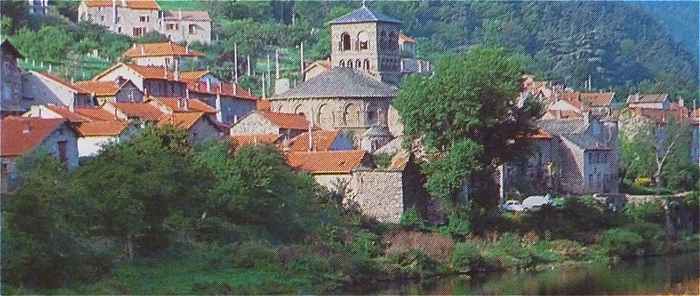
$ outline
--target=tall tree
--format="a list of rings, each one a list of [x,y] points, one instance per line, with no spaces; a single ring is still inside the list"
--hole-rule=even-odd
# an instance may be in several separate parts
[[[493,190],[492,172],[499,165],[527,152],[528,144],[522,136],[535,131],[534,120],[540,116],[542,111],[541,105],[533,100],[519,100],[522,67],[517,58],[500,48],[474,48],[464,54],[445,58],[438,62],[433,76],[411,76],[404,82],[395,103],[405,127],[404,132],[409,140],[421,140],[429,159],[425,166],[425,171],[428,175],[428,189],[431,194],[456,205],[457,196],[466,180],[475,189],[476,201],[482,206],[493,205],[496,199],[490,200],[486,192]]]

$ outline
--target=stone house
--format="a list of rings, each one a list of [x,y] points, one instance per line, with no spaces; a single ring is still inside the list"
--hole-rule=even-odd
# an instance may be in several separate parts
[[[77,140],[78,136],[75,130],[69,125],[65,119],[49,119],[8,116],[2,119],[0,133],[0,155],[1,177],[0,192],[5,193],[14,189],[16,178],[16,170],[15,163],[17,158],[28,153],[39,150],[45,151],[54,156],[70,169],[78,167],[78,151]]]
[[[222,134],[218,124],[209,116],[203,112],[173,112],[173,113],[162,116],[158,123],[159,126],[171,125],[177,128],[186,130],[188,134],[188,139],[190,143],[197,144],[220,138]]]
[[[537,132],[527,137],[530,144],[531,151],[527,156],[521,159],[510,162],[500,169],[500,173],[504,177],[501,181],[501,188],[502,198],[508,197],[515,191],[525,195],[540,194],[548,192],[559,192],[558,184],[559,171],[556,165],[561,163],[561,159],[555,148],[556,141],[552,135],[539,128]]]
[[[303,115],[292,113],[284,113],[264,111],[256,111],[250,113],[242,118],[230,128],[230,136],[261,134],[268,134],[278,135],[287,140],[291,139],[311,129],[311,123],[305,119]]]
[[[618,130],[617,121],[599,121],[588,112],[581,118],[555,119],[545,119],[537,121],[537,126],[552,137],[549,144],[545,141],[537,146],[535,162],[539,163],[553,162],[547,165],[548,174],[555,176],[555,184],[551,185],[559,192],[570,194],[617,193],[619,189],[617,136]],[[550,153],[544,149],[551,149]]]
[[[158,66],[165,67],[173,71],[180,69],[182,62],[191,59],[197,60],[197,58],[205,56],[205,54],[201,52],[189,49],[189,46],[183,46],[170,41],[168,42],[162,42],[138,44],[134,43],[132,47],[125,51],[122,57],[125,61],[133,63],[142,66]]]
[[[628,96],[627,101],[627,107],[630,108],[653,109],[667,110],[670,106],[671,103],[668,97],[668,94],[642,94],[639,93]]]
[[[131,37],[139,37],[144,35],[149,32],[159,31],[160,27],[160,8],[155,0],[82,0],[78,9],[79,20],[90,22],[107,27],[107,29],[113,32]]]
[[[253,95],[250,91],[245,89],[234,83],[227,83],[219,79],[208,71],[193,71],[191,72],[181,72],[181,79],[187,82],[187,88],[192,98],[196,98],[206,103],[218,111],[217,118],[220,122],[231,124],[235,123],[242,117],[256,109],[258,98]]]
[[[155,31],[167,36],[172,40],[178,42],[199,42],[208,45],[211,41],[211,21],[206,11],[194,11],[184,12],[162,11],[156,0],[82,0],[78,10],[79,20],[92,22],[106,27],[110,31],[132,37],[140,37],[147,33]]]
[[[25,117],[51,119],[65,119],[77,133],[78,154],[80,158],[87,157],[92,157],[100,152],[103,146],[109,143],[122,141],[128,139],[135,132],[135,127],[117,118],[112,114],[101,108],[97,107],[80,107],[72,109],[64,106],[48,105],[33,105],[28,112],[23,115]]]
[[[177,11],[163,11],[160,32],[165,35],[171,40],[177,42],[183,42],[190,43],[197,42],[205,44],[209,44],[211,41],[211,35],[212,29],[211,20],[207,11],[185,11],[179,10]]]
[[[186,96],[186,83],[177,77],[179,73],[169,71],[166,67],[160,66],[145,66],[130,64],[118,63],[94,77],[92,81],[113,81],[130,80],[145,96],[182,97]]]
[[[49,73],[43,73],[30,71],[22,76],[23,102],[26,110],[30,105],[45,104],[50,104],[68,106],[94,106],[95,103],[90,92],[81,88],[54,75]]]
[[[370,155],[364,151],[360,150],[349,150],[347,151],[335,151],[291,152],[286,154],[286,158],[288,163],[293,169],[311,174],[315,178],[316,182],[332,191],[336,190],[343,183],[350,184],[353,170],[361,167],[374,168],[375,166]]]
[[[18,66],[17,61],[24,56],[7,40],[3,40],[2,44],[0,44],[0,61],[2,64],[2,75],[0,75],[0,81],[2,88],[0,94],[0,116],[3,117],[10,115],[17,115],[22,113],[25,109],[23,108],[21,100],[23,96],[22,81],[22,71]]]
[[[115,81],[78,81],[73,84],[75,86],[90,93],[96,101],[97,105],[103,105],[104,103],[109,101],[114,102],[143,102],[143,94],[134,83],[127,79],[119,79]]]

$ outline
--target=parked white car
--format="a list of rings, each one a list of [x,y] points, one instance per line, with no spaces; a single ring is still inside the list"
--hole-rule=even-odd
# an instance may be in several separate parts
[[[550,205],[552,204],[552,200],[550,194],[546,194],[545,196],[531,196],[522,201],[522,206],[523,208],[530,211],[534,211],[538,210],[545,205]]]
[[[519,200],[508,200],[501,206],[503,210],[514,212],[521,212],[525,210],[525,209]]]

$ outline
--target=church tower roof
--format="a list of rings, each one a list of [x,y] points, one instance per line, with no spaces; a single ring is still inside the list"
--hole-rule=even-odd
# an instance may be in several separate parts
[[[363,6],[353,11],[330,22],[330,24],[345,24],[358,23],[373,22],[396,23],[400,25],[401,21],[378,12],[372,10],[363,5]]]

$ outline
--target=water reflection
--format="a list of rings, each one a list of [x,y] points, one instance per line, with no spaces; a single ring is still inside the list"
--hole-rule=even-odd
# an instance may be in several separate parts
[[[575,268],[563,269],[533,273],[513,273],[485,275],[471,279],[460,277],[454,277],[439,279],[430,282],[414,283],[395,283],[373,292],[383,294],[481,294],[558,295],[567,294],[586,295],[597,294],[677,294],[700,295],[700,254],[688,254],[676,256],[648,258],[631,262],[624,262],[611,267],[600,265],[591,265]]]

